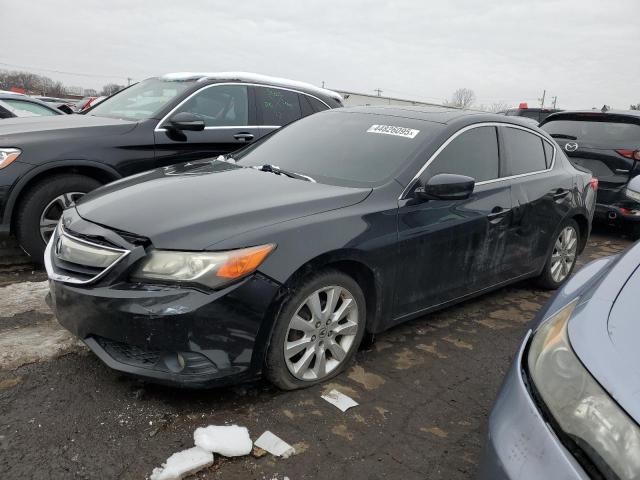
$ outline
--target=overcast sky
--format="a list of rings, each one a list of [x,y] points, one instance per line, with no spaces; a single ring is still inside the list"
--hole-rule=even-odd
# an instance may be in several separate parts
[[[126,83],[127,76],[137,80],[171,71],[250,71],[302,80],[331,88],[368,93],[379,87],[385,95],[442,103],[459,86],[474,89],[478,104],[536,102],[546,88],[548,104],[555,95],[561,108],[589,108],[606,104],[621,108],[640,102],[640,0],[531,0],[365,1],[361,0],[277,1],[61,0],[0,0],[3,22],[0,31],[0,69],[22,69],[44,74],[70,85],[98,88],[108,82]]]

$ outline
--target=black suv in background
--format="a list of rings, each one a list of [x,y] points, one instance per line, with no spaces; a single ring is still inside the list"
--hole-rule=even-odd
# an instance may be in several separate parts
[[[550,115],[557,112],[563,111],[558,109],[536,108],[528,108],[528,104],[522,102],[518,108],[509,109],[503,112],[499,112],[509,116],[519,116],[527,118],[534,120],[539,123],[543,121]]]
[[[10,119],[4,119],[0,125],[0,233],[15,233],[22,247],[37,261],[41,261],[45,246],[63,210],[83,195],[104,183],[154,168],[229,153],[259,139],[277,128],[319,111],[342,106],[342,98],[337,93],[300,82],[247,73],[178,73],[147,79],[114,95],[79,115]]]
[[[568,111],[550,116],[539,126],[554,138],[563,149],[573,164],[591,171],[598,178],[599,186],[597,195],[596,218],[611,223],[618,223],[628,228],[634,238],[640,238],[640,192],[634,192],[628,188],[628,182],[640,172],[640,111]]]

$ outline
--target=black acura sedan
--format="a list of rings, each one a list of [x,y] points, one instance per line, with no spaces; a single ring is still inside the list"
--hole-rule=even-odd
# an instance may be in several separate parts
[[[558,288],[570,274],[589,234],[594,209],[596,185],[590,174],[574,169],[554,141],[544,132],[509,117],[444,109],[372,107],[331,110],[299,120],[235,155],[149,171],[103,186],[65,211],[47,247],[44,258],[51,284],[50,303],[60,323],[80,338],[110,367],[155,381],[186,386],[211,386],[248,379],[262,373],[283,390],[305,387],[337,375],[353,357],[365,333],[371,335],[412,318],[524,278],[535,277],[547,288]]]

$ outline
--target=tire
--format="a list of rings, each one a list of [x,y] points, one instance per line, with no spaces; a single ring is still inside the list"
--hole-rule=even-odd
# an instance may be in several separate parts
[[[47,228],[53,228],[62,211],[62,207],[66,208],[81,196],[100,186],[100,182],[90,177],[76,174],[58,174],[36,184],[27,191],[18,208],[15,224],[17,238],[21,246],[35,263],[42,263],[46,243],[41,230],[41,218],[47,209]]]
[[[361,288],[353,278],[336,270],[326,270],[303,279],[295,288],[295,293],[286,301],[277,317],[266,357],[265,374],[268,380],[283,390],[291,390],[308,387],[325,381],[339,374],[350,363],[357,351],[365,332],[366,316],[366,302]],[[312,314],[311,306],[317,294],[320,315]],[[285,354],[285,344],[299,342],[302,346],[291,349],[289,354]],[[336,299],[333,303],[334,316],[329,313],[330,294]],[[335,319],[343,307],[347,308],[342,315]]]
[[[553,290],[557,289],[569,278],[575,267],[578,254],[578,248],[580,244],[580,230],[576,220],[570,219],[563,223],[561,227],[553,238],[553,243],[541,274],[537,279],[537,284],[543,288]],[[573,230],[571,241],[565,236],[569,230]],[[557,260],[561,262],[557,268]],[[557,274],[559,267],[561,275]],[[569,247],[564,246],[568,241]],[[570,260],[571,264],[568,264]]]

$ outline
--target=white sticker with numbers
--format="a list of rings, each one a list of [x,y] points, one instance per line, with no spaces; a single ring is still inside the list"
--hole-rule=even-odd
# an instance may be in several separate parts
[[[420,130],[413,129],[402,127],[397,126],[381,125],[372,125],[367,131],[367,133],[374,133],[392,135],[412,139],[416,137]]]

